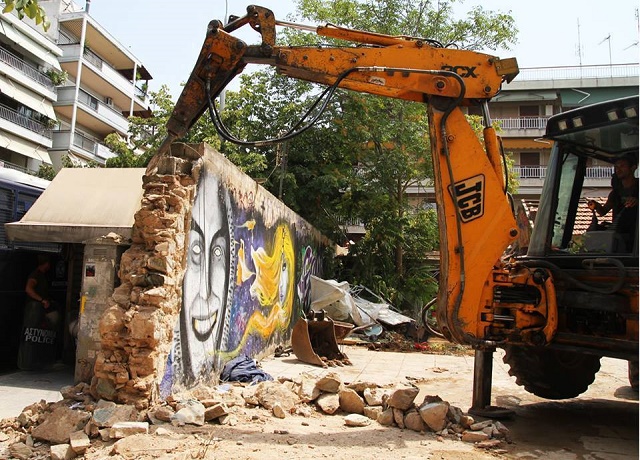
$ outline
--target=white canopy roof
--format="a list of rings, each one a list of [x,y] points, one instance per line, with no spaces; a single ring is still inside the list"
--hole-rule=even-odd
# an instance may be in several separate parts
[[[145,168],[63,168],[56,176],[52,182],[19,222],[5,224],[8,238],[13,241],[71,243],[81,243],[86,240],[103,236],[113,232],[127,238],[131,237],[134,215],[139,208],[143,194],[142,179]]]

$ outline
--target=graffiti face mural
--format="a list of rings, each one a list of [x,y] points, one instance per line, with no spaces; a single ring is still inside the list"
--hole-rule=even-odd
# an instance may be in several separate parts
[[[309,274],[319,274],[321,268],[316,253],[326,244],[318,233],[298,216],[236,169],[224,158],[215,154],[202,159],[196,195],[193,203],[185,253],[186,266],[183,281],[183,296],[179,321],[175,323],[173,347],[167,361],[167,369],[160,383],[161,394],[168,394],[176,383],[191,386],[200,380],[209,381],[217,379],[225,362],[241,354],[255,357],[272,346],[285,343],[297,318],[310,303]]]
[[[192,212],[192,222],[188,238],[187,261],[183,287],[183,306],[180,317],[180,352],[183,372],[191,379],[197,378],[204,374],[210,373],[215,364],[214,353],[220,343],[229,296],[231,261],[231,237],[229,225],[229,199],[216,176],[204,167]]]

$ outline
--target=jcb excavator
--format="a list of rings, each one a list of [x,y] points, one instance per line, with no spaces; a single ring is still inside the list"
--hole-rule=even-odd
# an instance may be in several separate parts
[[[489,115],[487,102],[519,73],[515,58],[503,59],[478,52],[444,47],[433,40],[403,36],[390,36],[331,25],[311,27],[276,20],[271,10],[251,5],[243,17],[231,16],[226,24],[210,21],[202,49],[167,126],[169,133],[158,154],[166,153],[174,140],[182,137],[207,109],[223,138],[230,139],[213,101],[236,75],[248,64],[272,65],[283,75],[327,85],[327,93],[340,88],[427,104],[441,247],[437,317],[442,331],[449,340],[472,346],[476,350],[472,414],[500,416],[501,408],[491,406],[492,355],[497,346],[507,349],[506,360],[522,386],[541,397],[556,399],[578,396],[593,381],[601,356],[613,356],[637,362],[638,332],[638,241],[628,253],[609,254],[571,249],[573,229],[587,162],[593,157],[612,162],[628,151],[638,151],[638,101],[616,109],[617,119],[589,120],[586,112],[550,120],[555,129],[548,136],[557,142],[527,253],[517,252],[513,243],[520,234],[507,188],[502,148]],[[276,46],[276,26],[302,28],[320,36],[354,43],[350,46]],[[484,117],[483,144],[466,120],[463,106],[480,105]],[[251,46],[230,34],[246,24],[261,35],[261,43]],[[285,140],[298,133],[293,130],[278,138],[252,144],[261,145]],[[609,120],[612,126],[599,133],[596,128]],[[624,134],[630,142],[624,149],[618,137]]]

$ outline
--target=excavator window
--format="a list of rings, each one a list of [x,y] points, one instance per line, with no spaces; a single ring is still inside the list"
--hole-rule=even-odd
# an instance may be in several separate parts
[[[529,255],[540,255],[545,254],[557,256],[612,254],[619,256],[638,257],[638,96],[586,106],[559,114],[549,119],[545,138],[555,140],[529,248]],[[610,179],[591,177],[587,167],[594,160],[611,165],[612,174],[608,188],[594,187],[595,183]],[[621,179],[625,174],[620,171],[621,163],[626,172],[626,179]],[[629,176],[635,172],[635,181]]]

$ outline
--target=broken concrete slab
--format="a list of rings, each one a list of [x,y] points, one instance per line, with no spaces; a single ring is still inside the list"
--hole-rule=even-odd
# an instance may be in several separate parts
[[[51,413],[46,416],[44,422],[33,428],[31,435],[36,439],[43,440],[53,444],[61,444],[69,442],[69,433],[83,429],[91,417],[90,413],[79,410],[73,410],[67,407],[63,406],[57,408]]]

